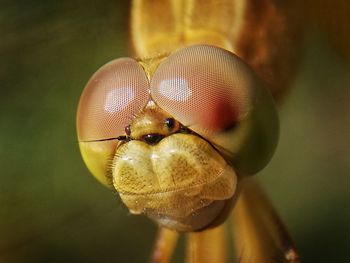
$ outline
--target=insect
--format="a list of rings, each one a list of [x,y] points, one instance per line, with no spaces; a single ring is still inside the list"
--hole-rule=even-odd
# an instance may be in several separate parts
[[[188,233],[186,262],[226,262],[225,233],[228,224],[232,224],[238,262],[299,262],[299,257],[285,228],[259,186],[251,177],[263,168],[272,156],[278,140],[278,121],[274,100],[282,96],[291,79],[296,61],[294,54],[298,46],[299,31],[289,19],[290,4],[278,5],[270,1],[255,2],[251,1],[147,1],[137,0],[132,4],[131,33],[137,59],[123,58],[107,63],[92,76],[84,90],[79,103],[77,122],[79,144],[84,161],[94,176],[101,182],[114,188],[132,214],[145,214],[156,222],[160,227],[152,262],[166,262],[170,259],[180,232]]]

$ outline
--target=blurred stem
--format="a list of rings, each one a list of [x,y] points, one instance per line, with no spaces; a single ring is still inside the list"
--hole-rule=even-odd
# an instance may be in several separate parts
[[[170,262],[173,252],[176,246],[179,235],[180,234],[172,230],[166,228],[160,227],[158,231],[158,232],[151,260],[151,263],[166,263]]]
[[[244,263],[249,262],[261,263],[270,262],[282,262],[299,263],[299,258],[292,240],[283,223],[274,209],[272,205],[260,186],[253,178],[246,178],[241,183],[241,190],[232,214],[233,224],[233,234],[238,258],[238,262]]]
[[[226,225],[224,224],[212,229],[206,230],[202,232],[190,233],[188,234],[186,256],[186,263],[211,263],[213,262],[218,263],[222,263],[226,262],[227,255],[227,248],[226,244],[225,233]]]

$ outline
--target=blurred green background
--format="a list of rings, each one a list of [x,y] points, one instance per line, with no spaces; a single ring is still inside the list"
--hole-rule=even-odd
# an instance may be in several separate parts
[[[88,172],[81,159],[77,143],[75,127],[75,113],[80,94],[89,77],[103,64],[115,58],[128,55],[127,39],[128,2],[114,1],[1,1],[0,16],[0,190],[0,262],[148,262],[156,227],[152,222],[144,217],[130,215],[115,193],[99,184]],[[324,39],[322,33],[309,28],[301,66],[290,93],[280,109],[281,127],[281,140],[273,161],[259,176],[267,191],[292,233],[304,262],[348,262],[350,247],[350,69]]]

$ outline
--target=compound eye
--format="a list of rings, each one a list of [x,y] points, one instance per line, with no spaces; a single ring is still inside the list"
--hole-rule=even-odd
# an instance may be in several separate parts
[[[128,126],[131,120],[147,103],[149,99],[149,82],[143,69],[135,60],[128,58],[122,58],[110,62],[99,69],[91,78],[84,89],[79,102],[77,116],[77,130],[81,154],[87,166],[93,175],[101,182],[106,185],[110,185],[110,180],[107,172],[110,166],[110,160],[113,155],[118,144],[117,140],[107,140],[105,139],[115,138],[128,132]]]
[[[141,66],[135,60],[128,58],[121,58],[108,63],[98,70],[91,78],[87,84],[81,96],[78,108],[77,119],[77,128],[79,141],[88,141],[99,140],[116,137],[125,133],[125,127],[128,126],[133,116],[145,106],[149,98],[149,83],[145,73]]]
[[[250,69],[236,56],[230,52],[216,47],[203,45],[197,45],[181,49],[171,55],[160,64],[151,81],[151,96],[159,106],[173,115],[175,119],[199,133],[206,135],[225,130],[234,126],[247,115],[251,104],[251,85],[252,74]]]
[[[217,47],[205,45],[196,45],[181,49],[171,55],[161,63],[151,79],[151,96],[158,105],[172,115],[175,119],[211,142],[241,174],[254,174],[266,165],[274,152],[278,139],[278,118],[273,99],[265,85],[245,63],[231,52]]]

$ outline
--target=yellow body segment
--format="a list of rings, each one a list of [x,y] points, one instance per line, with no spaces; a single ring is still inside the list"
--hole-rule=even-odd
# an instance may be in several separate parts
[[[212,44],[230,51],[234,51],[234,43],[231,38],[238,38],[241,29],[241,25],[244,20],[243,17],[246,6],[244,1],[211,0],[203,1],[193,0],[189,1],[183,0],[170,0],[154,2],[154,1],[137,0],[133,1],[132,10],[131,32],[135,51],[137,55],[142,58],[154,57],[161,53],[168,53],[186,45],[197,44]]]
[[[259,76],[266,82],[275,97],[281,97],[287,89],[294,74],[298,58],[301,36],[298,21],[292,18],[298,15],[295,7],[297,3],[293,1],[282,1],[264,0],[260,1],[248,0],[170,0],[160,1],[136,0],[132,2],[131,19],[131,36],[135,55],[143,60],[169,53],[182,47],[194,44],[209,44],[223,48],[236,54],[252,67]]]

